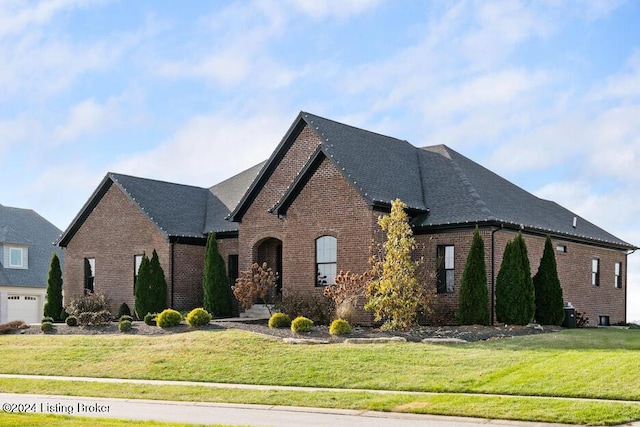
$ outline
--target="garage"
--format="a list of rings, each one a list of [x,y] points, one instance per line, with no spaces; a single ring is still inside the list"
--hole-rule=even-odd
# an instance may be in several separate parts
[[[40,306],[40,296],[30,295],[15,295],[9,294],[8,296],[7,313],[8,321],[17,320],[21,320],[27,323],[39,323],[41,319]]]

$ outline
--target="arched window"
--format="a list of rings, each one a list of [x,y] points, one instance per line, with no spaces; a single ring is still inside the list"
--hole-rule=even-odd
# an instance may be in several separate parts
[[[337,239],[332,236],[322,236],[316,239],[316,286],[327,286],[335,284],[335,279],[337,272]]]

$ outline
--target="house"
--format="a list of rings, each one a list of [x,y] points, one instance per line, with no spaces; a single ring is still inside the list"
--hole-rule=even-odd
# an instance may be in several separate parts
[[[32,210],[4,206],[0,204],[0,323],[16,320],[20,320],[30,323],[39,323],[43,315],[46,296],[47,280],[52,254],[57,253],[63,266],[62,250],[53,245],[62,232],[52,224]]]
[[[201,279],[206,233],[215,232],[232,278],[255,262],[266,262],[279,272],[279,290],[284,293],[322,292],[340,270],[359,272],[367,270],[371,243],[378,233],[377,218],[390,209],[390,201],[397,198],[406,203],[419,249],[433,275],[424,278],[436,289],[435,310],[438,316],[451,317],[456,308],[461,277],[474,228],[478,226],[485,243],[490,299],[486,302],[493,309],[495,282],[506,243],[522,231],[528,246],[532,271],[537,271],[547,233],[552,236],[557,252],[558,269],[565,299],[590,318],[591,324],[625,322],[627,254],[636,248],[555,203],[538,198],[444,145],[418,148],[404,141],[301,112],[267,161],[208,189],[181,185],[109,173],[58,242],[65,250],[65,295],[80,295],[85,289],[100,290],[116,303],[133,302],[133,285],[138,258],[156,248],[168,279],[167,305],[180,309],[192,308],[201,302]],[[363,313],[362,323],[371,319]]]

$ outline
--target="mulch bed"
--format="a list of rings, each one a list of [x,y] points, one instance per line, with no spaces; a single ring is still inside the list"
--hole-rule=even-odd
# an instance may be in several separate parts
[[[186,333],[196,330],[207,330],[240,329],[277,338],[302,338],[335,342],[341,342],[349,338],[375,338],[399,336],[404,338],[408,341],[419,342],[427,338],[456,338],[471,342],[553,332],[557,332],[563,328],[551,326],[518,326],[510,325],[488,326],[443,326],[439,327],[421,326],[405,332],[382,332],[379,328],[367,327],[355,327],[351,334],[339,337],[330,335],[327,326],[315,326],[311,332],[303,334],[296,334],[287,329],[273,329],[268,327],[266,320],[237,322],[215,320],[210,324],[202,328],[194,329],[183,323],[175,327],[164,329],[154,326],[147,325],[143,322],[133,322],[133,328],[126,334],[147,336]],[[61,323],[56,323],[49,335],[88,335],[125,334],[118,331],[117,323],[99,326],[77,327],[71,327]],[[27,328],[11,331],[16,334],[43,334],[38,325],[33,325]]]

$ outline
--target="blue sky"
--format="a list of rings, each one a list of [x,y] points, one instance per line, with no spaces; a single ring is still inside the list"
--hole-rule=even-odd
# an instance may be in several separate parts
[[[111,171],[208,187],[267,158],[301,110],[407,140],[417,146],[445,143],[538,196],[554,200],[632,244],[640,245],[640,82],[640,2],[607,0],[491,1],[332,0],[216,1],[2,0],[0,6],[0,172],[2,205],[32,208],[64,230],[107,172]],[[629,320],[640,319],[640,255],[631,255],[629,271]]]

